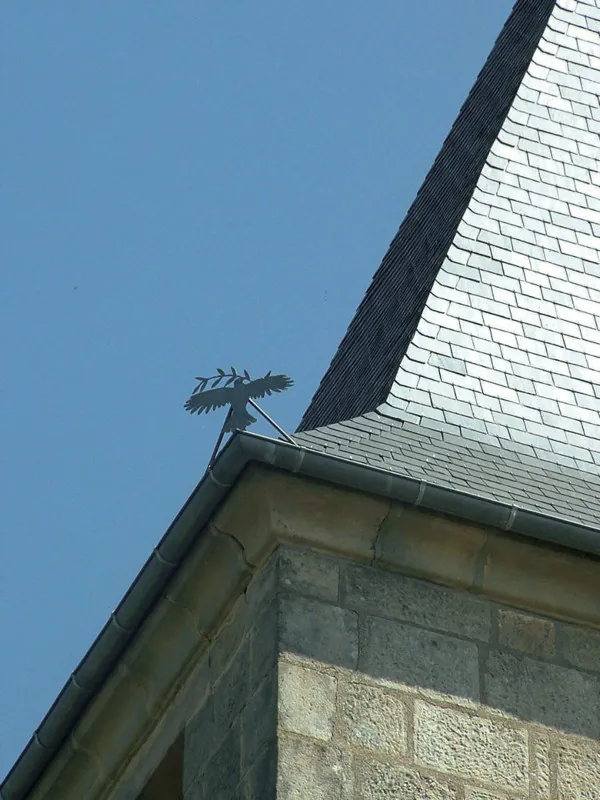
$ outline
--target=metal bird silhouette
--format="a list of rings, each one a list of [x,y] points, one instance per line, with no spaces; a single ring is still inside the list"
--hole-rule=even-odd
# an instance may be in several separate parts
[[[230,404],[231,412],[226,421],[224,428],[224,432],[232,432],[236,430],[244,430],[251,424],[257,421],[247,410],[246,405],[250,400],[286,390],[293,385],[293,380],[284,374],[272,375],[270,371],[264,377],[252,380],[246,369],[240,374],[231,366],[231,372],[227,373],[221,369],[217,369],[217,375],[206,377],[195,377],[199,383],[183,407],[192,413],[206,413],[217,408]],[[204,391],[211,380],[213,388]],[[225,379],[225,384],[219,388],[214,388]]]

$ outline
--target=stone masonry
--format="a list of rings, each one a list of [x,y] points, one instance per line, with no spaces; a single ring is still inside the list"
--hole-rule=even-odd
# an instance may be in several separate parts
[[[380,497],[259,466],[250,468],[206,528],[118,664],[31,793],[6,793],[6,800],[246,800],[330,800],[508,800],[600,800],[600,559],[574,550],[420,510]]]
[[[185,800],[232,800],[236,798],[252,800],[275,797],[276,767],[277,642],[276,559],[271,559],[234,605],[213,639],[206,658],[206,691],[202,704],[186,727],[184,741],[183,786]]]
[[[248,600],[239,600],[216,638],[211,659],[215,678],[208,700],[187,725],[185,739],[184,799],[189,800],[277,799],[284,800],[510,800],[600,800],[600,633],[511,608],[468,593],[352,561],[286,545],[279,548],[245,593],[262,597],[255,624],[248,626]]]

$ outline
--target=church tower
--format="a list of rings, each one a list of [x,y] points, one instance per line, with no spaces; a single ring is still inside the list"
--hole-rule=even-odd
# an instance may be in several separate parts
[[[600,0],[518,0],[413,205],[392,242],[291,443],[237,432],[182,509],[0,788],[0,800],[574,800],[600,800],[600,12]]]

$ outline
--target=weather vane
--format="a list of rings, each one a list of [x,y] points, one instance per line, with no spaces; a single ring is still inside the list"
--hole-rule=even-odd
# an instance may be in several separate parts
[[[272,375],[270,371],[262,377],[253,380],[246,369],[239,373],[234,367],[230,367],[230,373],[217,367],[217,374],[209,377],[196,376],[197,385],[183,407],[192,413],[207,413],[215,409],[229,405],[230,407],[208,466],[213,464],[225,433],[245,429],[258,420],[247,411],[248,403],[256,410],[272,425],[276,428],[289,443],[295,444],[294,440],[255,402],[255,398],[260,398],[283,391],[293,386],[293,380],[286,375]],[[206,389],[210,382],[212,388]]]

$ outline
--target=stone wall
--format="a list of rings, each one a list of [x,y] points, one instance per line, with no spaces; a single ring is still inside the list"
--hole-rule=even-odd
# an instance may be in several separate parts
[[[280,555],[280,629],[278,797],[282,800],[392,800],[506,800],[513,798],[549,800],[600,800],[600,710],[599,706],[600,636],[597,632],[515,610],[464,592],[341,559],[286,547]]]
[[[277,688],[277,650],[276,557],[273,557],[242,594],[222,624],[208,651],[207,695],[200,709],[190,709],[191,718],[185,727],[184,742],[183,787],[185,800],[261,800],[275,796],[276,768]]]

